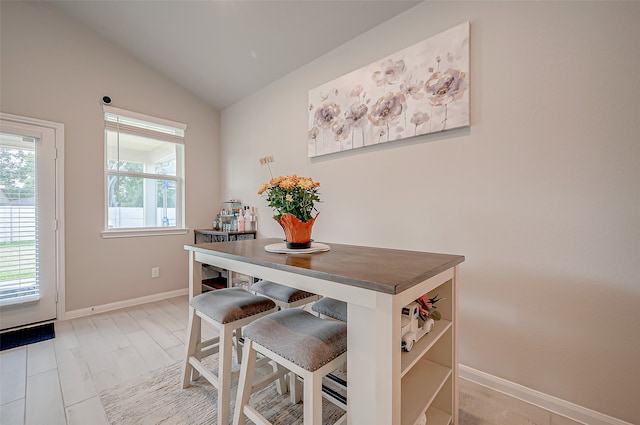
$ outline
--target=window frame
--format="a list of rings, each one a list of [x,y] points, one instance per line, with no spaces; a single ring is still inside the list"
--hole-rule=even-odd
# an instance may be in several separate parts
[[[104,181],[103,185],[104,195],[104,228],[101,234],[103,238],[112,238],[185,234],[190,230],[185,227],[185,151],[186,147],[184,142],[187,125],[181,123],[109,106],[103,105],[104,118]],[[109,228],[109,192],[108,187],[109,177],[114,175],[157,180],[172,180],[176,182],[176,226],[162,227]],[[176,149],[176,176],[152,173],[126,171],[118,170],[116,174],[108,166],[109,157],[108,150],[107,131],[115,131],[124,134],[132,134],[178,145],[182,145],[181,149]],[[134,125],[120,124],[118,119],[114,124],[113,117],[120,117],[144,122],[183,131],[182,135],[161,131],[156,131],[152,128],[138,127]]]

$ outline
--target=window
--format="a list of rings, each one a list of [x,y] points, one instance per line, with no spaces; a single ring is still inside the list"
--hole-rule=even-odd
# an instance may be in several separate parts
[[[104,237],[129,236],[174,233],[185,233],[184,224],[184,136],[186,125],[106,106],[104,110],[105,130],[105,192],[106,204]]]
[[[36,163],[35,158],[35,139],[14,134],[0,133],[0,163],[2,167],[0,174],[0,250],[2,254],[0,262],[0,304],[9,304],[39,300],[38,282],[37,253],[36,187],[35,182]]]

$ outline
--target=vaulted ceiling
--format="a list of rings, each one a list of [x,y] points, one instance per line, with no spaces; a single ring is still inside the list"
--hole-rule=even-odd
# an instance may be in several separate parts
[[[54,1],[49,2],[61,11],[87,26],[219,109],[224,109],[250,94],[385,21],[407,10],[421,1],[343,0],[236,1],[192,0],[106,0],[98,1],[76,0]]]

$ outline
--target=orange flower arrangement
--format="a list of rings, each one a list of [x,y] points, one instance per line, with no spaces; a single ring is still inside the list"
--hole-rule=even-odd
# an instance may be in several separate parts
[[[259,189],[258,194],[266,194],[269,205],[276,213],[273,218],[279,221],[282,215],[288,213],[294,216],[303,222],[307,222],[312,218],[312,214],[315,209],[315,202],[320,202],[318,188],[321,184],[308,177],[302,177],[294,174],[287,176],[282,176],[273,178]]]

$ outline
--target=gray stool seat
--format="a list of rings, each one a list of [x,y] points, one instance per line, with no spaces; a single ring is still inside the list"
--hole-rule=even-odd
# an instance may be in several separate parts
[[[347,303],[337,300],[330,298],[325,297],[313,303],[312,310],[325,316],[344,322],[347,322]]]
[[[265,280],[261,280],[251,285],[251,292],[271,298],[281,308],[291,308],[298,307],[319,299],[319,296],[313,293]]]
[[[244,336],[254,341],[258,344],[301,367],[306,370],[313,372],[347,351],[347,327],[345,323],[323,320],[303,310],[297,309],[289,309],[280,311],[264,317],[253,322],[244,329]]]
[[[195,297],[190,301],[190,305],[198,311],[219,323],[224,324],[235,321],[267,311],[271,310],[275,307],[275,303],[271,299],[264,297],[252,294],[241,288],[227,288],[219,290],[212,291],[201,294]]]

